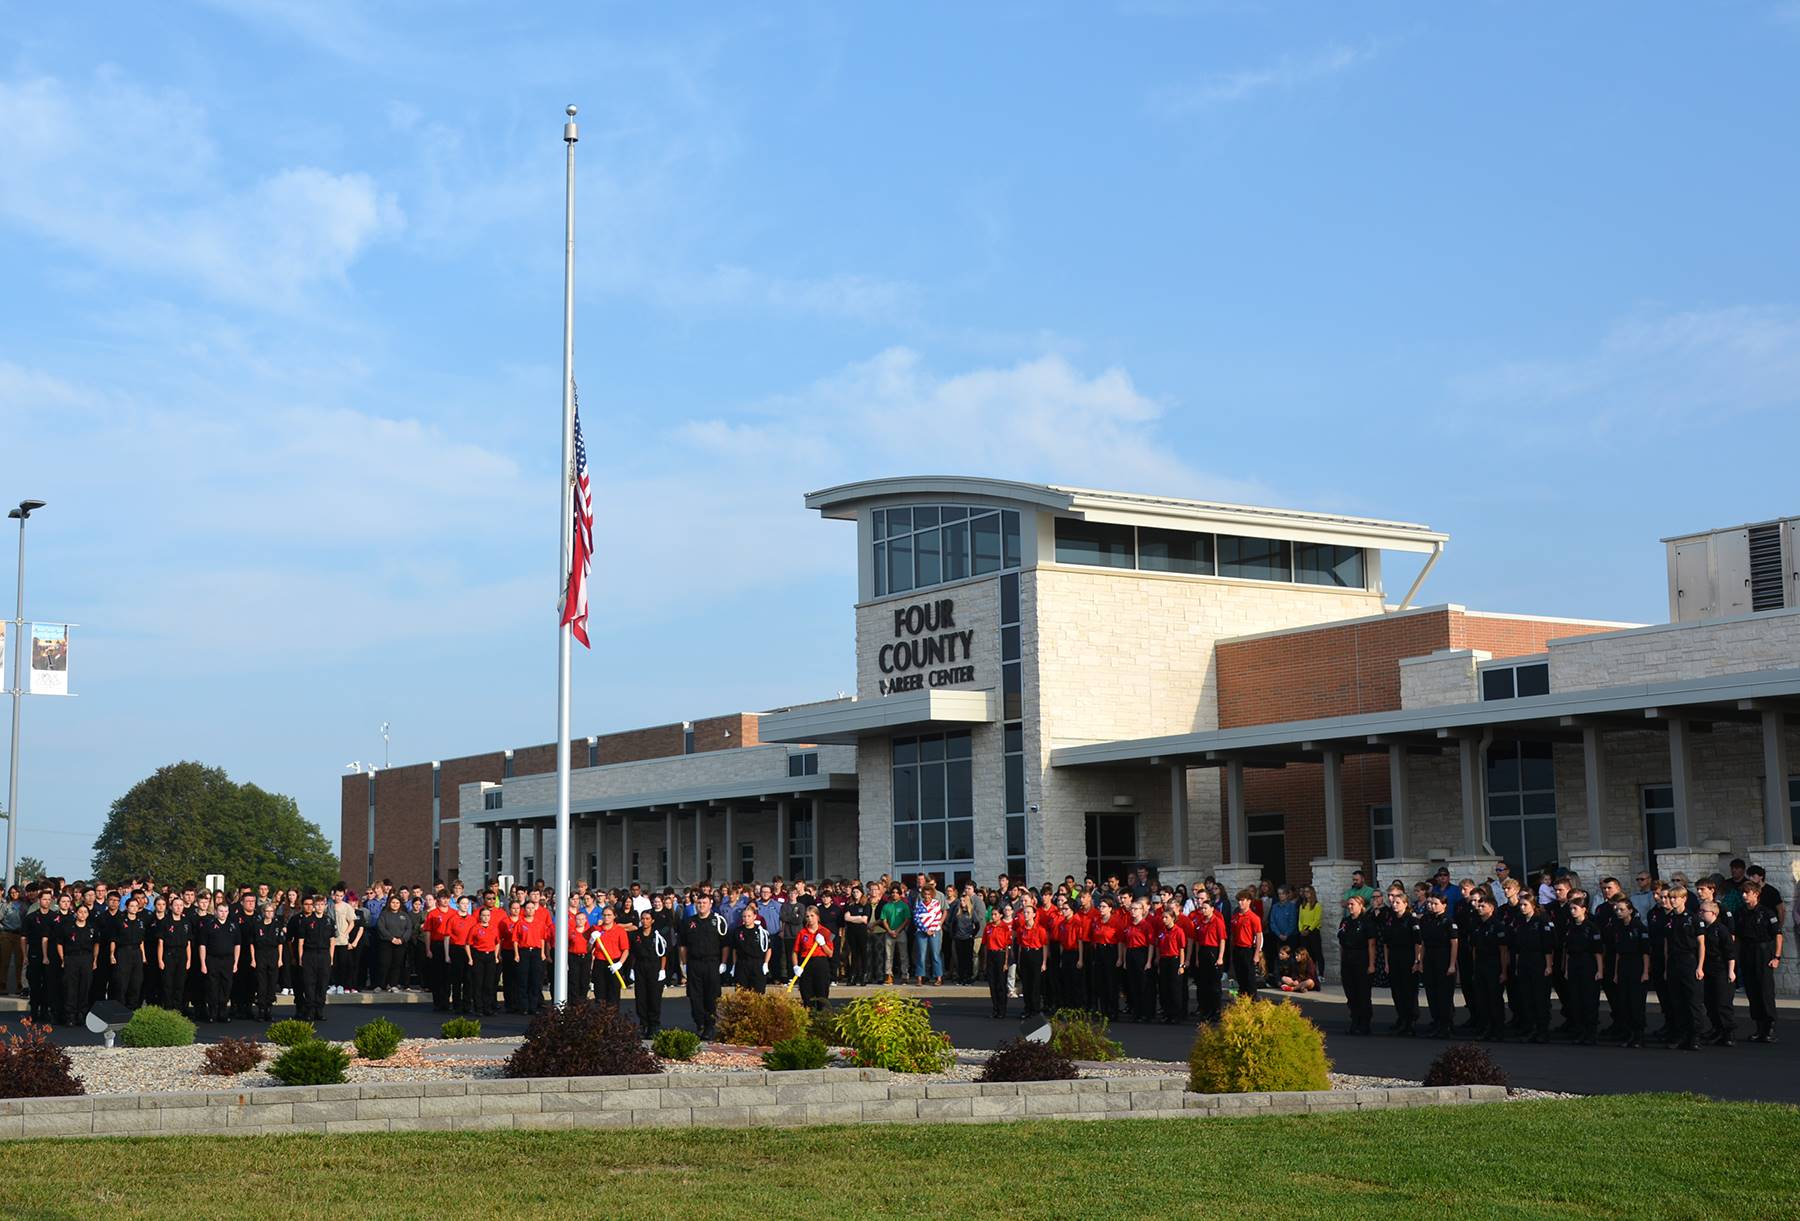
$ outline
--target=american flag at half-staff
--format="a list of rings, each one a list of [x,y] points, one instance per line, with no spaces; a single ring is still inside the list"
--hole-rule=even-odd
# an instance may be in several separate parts
[[[561,623],[570,626],[572,635],[586,647],[591,647],[586,629],[588,610],[588,587],[593,549],[593,509],[588,469],[579,416],[578,394],[572,391],[574,398],[573,448],[574,458],[572,508],[573,520],[571,567],[566,580],[566,591]]]

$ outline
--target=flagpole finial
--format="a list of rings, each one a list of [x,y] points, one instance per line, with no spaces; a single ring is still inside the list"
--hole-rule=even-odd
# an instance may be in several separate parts
[[[577,106],[571,102],[566,108],[567,121],[564,128],[564,136],[565,142],[571,145],[579,140],[575,118],[577,111]]]
[[[578,109],[576,105],[571,103],[566,108],[566,113],[570,118],[574,118],[578,114]]]

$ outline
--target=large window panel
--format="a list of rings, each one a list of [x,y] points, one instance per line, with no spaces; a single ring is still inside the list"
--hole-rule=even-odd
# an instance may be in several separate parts
[[[1290,545],[1287,540],[1220,535],[1217,539],[1218,571],[1220,576],[1247,579],[1287,581],[1291,579]]]
[[[1302,583],[1360,589],[1365,586],[1363,549],[1356,547],[1310,543],[1295,543],[1295,557],[1296,579]]]
[[[1142,527],[1137,531],[1138,567],[1142,570],[1197,575],[1209,575],[1214,571],[1213,538],[1210,534]]]
[[[971,520],[973,552],[973,574],[979,576],[998,572],[1002,566],[1002,551],[1000,521],[998,513],[992,513]]]
[[[940,558],[940,533],[935,527],[919,533],[915,537],[914,543],[916,576],[915,588],[927,588],[941,583],[942,577]]]
[[[888,542],[888,592],[893,593],[905,592],[914,588],[914,577],[912,553],[912,535],[892,537]]]
[[[941,530],[943,580],[948,581],[960,580],[970,575],[969,544],[969,533],[966,520],[947,524]]]
[[[1064,563],[1129,569],[1134,566],[1134,529],[1130,526],[1057,517],[1055,524],[1055,556],[1058,563]]]

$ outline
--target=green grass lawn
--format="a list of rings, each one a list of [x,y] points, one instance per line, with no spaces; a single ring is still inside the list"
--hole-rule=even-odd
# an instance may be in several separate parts
[[[6,1145],[7,1174],[0,1175],[0,1216],[21,1218],[318,1216],[494,1218],[557,1213],[703,1218],[734,1214],[781,1218],[1133,1216],[1216,1215],[1224,1208],[1250,1208],[1267,1217],[1368,1215],[1382,1207],[1435,1216],[1793,1216],[1800,1200],[1800,1107],[1712,1102],[1689,1096],[1643,1095],[1562,1102],[1529,1102],[1294,1118],[1134,1120],[756,1130],[150,1138],[16,1142]]]

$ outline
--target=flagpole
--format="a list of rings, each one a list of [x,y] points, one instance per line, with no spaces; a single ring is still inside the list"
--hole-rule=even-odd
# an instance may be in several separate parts
[[[559,1007],[567,1002],[571,876],[570,783],[570,747],[571,625],[565,621],[559,625],[556,779],[555,870],[555,945],[551,1000]],[[575,104],[568,105],[563,136],[566,148],[565,269],[561,455],[559,474],[560,548],[559,574],[564,582],[570,578],[573,549],[573,460],[574,400],[573,396],[574,236],[575,149],[578,138]]]

